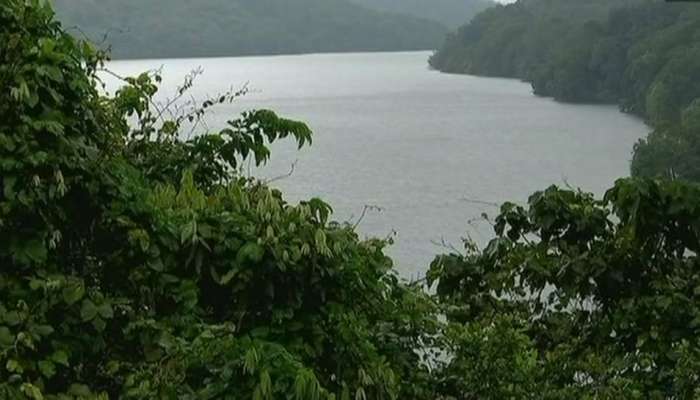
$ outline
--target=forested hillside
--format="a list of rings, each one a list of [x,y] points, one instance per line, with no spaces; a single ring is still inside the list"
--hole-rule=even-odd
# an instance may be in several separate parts
[[[193,2],[182,0],[154,0],[150,1],[128,0],[53,0],[59,15],[67,26],[77,26],[98,44],[106,36],[106,44],[111,45],[113,58],[147,58],[221,56],[323,52],[410,50],[435,49],[439,44],[448,30],[441,24],[412,16],[386,13],[368,9],[345,0],[208,0]]]
[[[666,3],[659,0],[599,0],[582,2],[573,0],[522,0],[517,3],[488,10],[450,36],[429,62],[434,68],[447,72],[519,78],[532,83],[535,93],[564,101],[617,103],[625,111],[644,117],[656,131],[647,140],[640,142],[636,149],[632,169],[634,174],[674,176],[700,179],[698,135],[700,125],[696,125],[700,104],[693,101],[700,98],[700,8],[697,4]]]
[[[397,13],[401,13],[429,19],[439,22],[451,29],[455,29],[485,9],[497,5],[493,0],[350,0],[355,3],[360,4],[368,8]]]

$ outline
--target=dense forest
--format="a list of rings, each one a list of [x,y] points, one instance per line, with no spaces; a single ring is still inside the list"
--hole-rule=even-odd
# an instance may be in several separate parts
[[[450,36],[442,47],[429,61],[434,68],[447,72],[518,78],[532,83],[535,93],[564,101],[618,103],[623,110],[644,117],[655,130],[647,140],[640,142],[636,148],[632,168],[634,174],[649,176],[662,175],[700,180],[698,121],[700,90],[700,7],[691,3],[670,3],[654,0],[600,0],[583,2],[566,0],[522,0],[517,3],[488,10]]]
[[[418,17],[430,19],[441,23],[451,29],[455,29],[471,19],[476,15],[487,8],[497,4],[492,0],[350,0],[353,2],[369,8],[390,12],[408,14]]]
[[[53,0],[58,13],[68,27],[76,27],[95,42],[110,46],[114,58],[151,58],[223,56],[324,52],[416,50],[435,49],[447,33],[447,28],[440,23],[416,17],[372,10],[345,0],[210,0],[193,2],[182,0],[153,0],[149,1],[131,0]]]
[[[237,173],[244,162],[260,164],[271,158],[269,143],[293,139],[300,147],[310,145],[314,135],[305,123],[286,119],[269,110],[252,110],[232,118],[221,131],[196,124],[213,108],[237,99],[238,93],[227,92],[189,108],[170,110],[154,101],[161,78],[156,71],[122,78],[123,87],[112,95],[101,90],[99,75],[109,72],[104,51],[67,33],[42,0],[7,0],[0,3],[0,189],[0,399],[25,400],[163,399],[194,400],[363,400],[698,399],[700,388],[700,186],[681,180],[622,178],[601,198],[573,189],[552,187],[532,195],[526,205],[503,204],[493,222],[493,238],[483,250],[466,240],[464,249],[436,257],[423,281],[405,282],[398,277],[385,250],[388,240],[361,237],[352,225],[334,222],[332,207],[319,198],[292,204],[267,183]],[[186,78],[177,96],[187,96],[193,82]],[[689,111],[680,118],[690,124],[698,115]],[[194,136],[181,134],[199,126]]]

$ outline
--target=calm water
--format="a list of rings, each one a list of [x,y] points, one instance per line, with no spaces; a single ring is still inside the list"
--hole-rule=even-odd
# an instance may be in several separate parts
[[[490,227],[485,222],[471,221],[485,212],[493,215],[496,209],[488,204],[512,200],[523,203],[532,192],[554,184],[578,187],[601,194],[619,177],[627,175],[632,146],[647,130],[641,122],[607,106],[568,105],[533,96],[529,85],[518,81],[443,74],[427,69],[428,52],[346,54],[237,58],[126,61],[112,63],[109,68],[121,74],[133,74],[150,69],[163,67],[165,96],[170,95],[186,73],[201,66],[204,71],[192,92],[198,99],[247,83],[252,92],[237,102],[219,109],[209,122],[214,127],[245,109],[270,108],[285,116],[306,121],[315,132],[313,147],[298,151],[290,144],[274,145],[272,161],[253,175],[268,178],[286,174],[296,162],[292,176],[274,182],[291,202],[316,196],[327,200],[334,206],[336,220],[356,221],[366,205],[381,207],[382,212],[370,211],[358,227],[363,234],[385,237],[395,231],[396,244],[389,250],[402,274],[407,277],[421,276],[436,253],[445,252],[442,242],[461,248],[461,238],[468,235],[482,244],[490,235]]]

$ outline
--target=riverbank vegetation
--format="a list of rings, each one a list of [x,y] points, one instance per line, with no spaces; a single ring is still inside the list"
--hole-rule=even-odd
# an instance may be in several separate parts
[[[619,104],[622,110],[643,117],[654,130],[647,139],[640,141],[635,150],[632,171],[634,175],[676,177],[700,181],[698,136],[700,125],[696,125],[700,94],[700,7],[690,3],[669,3],[658,0],[572,1],[529,0],[488,10],[450,36],[430,62],[434,68],[447,72],[518,78],[530,82],[536,94],[572,102],[599,102]]]
[[[235,100],[237,93],[229,92],[173,113],[154,100],[160,78],[155,72],[123,78],[124,87],[111,97],[99,89],[105,54],[67,34],[41,0],[9,0],[0,4],[0,85],[0,160],[0,399],[460,399],[527,399],[698,398],[700,383],[700,279],[697,273],[700,236],[700,188],[692,184],[638,178],[620,179],[602,200],[585,193],[553,187],[532,196],[527,208],[505,203],[494,223],[495,238],[482,250],[467,241],[464,252],[436,257],[424,282],[407,283],[398,278],[383,250],[389,241],[360,238],[351,225],[333,222],[331,206],[317,198],[290,205],[275,188],[239,172],[241,162],[263,163],[270,157],[269,142],[294,139],[300,147],[311,143],[312,133],[304,123],[285,119],[268,110],[251,111],[232,119],[222,131],[199,130],[191,139],[182,139],[212,107]],[[184,94],[193,82],[186,79],[179,92]]]

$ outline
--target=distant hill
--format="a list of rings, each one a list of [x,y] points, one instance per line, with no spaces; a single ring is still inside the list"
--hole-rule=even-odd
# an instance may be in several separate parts
[[[447,33],[447,28],[439,23],[422,18],[370,9],[346,0],[138,0],[52,0],[58,15],[66,27],[76,26],[92,39],[99,42],[107,35],[106,44],[111,45],[114,58],[153,58],[285,54],[317,52],[380,51],[424,50],[437,48]]]
[[[513,4],[497,6],[487,10],[449,36],[443,45],[429,61],[433,68],[446,72],[517,78],[532,82],[536,93],[567,101],[594,102],[617,102],[620,96],[618,85],[623,81],[621,74],[627,65],[625,58],[630,48],[659,29],[659,24],[673,24],[680,6],[665,5],[662,0],[520,0]]]
[[[495,7],[480,14],[469,23],[450,35],[442,47],[430,60],[431,67],[445,72],[518,78],[531,83],[535,94],[552,97],[561,101],[594,103],[617,103],[624,111],[643,117],[653,130],[648,137],[635,145],[631,171],[636,176],[687,179],[700,182],[700,4],[693,2],[668,2],[660,0],[520,0],[516,4]]]
[[[441,23],[451,29],[455,29],[461,25],[467,22],[480,12],[497,4],[492,0],[350,0],[353,2],[377,10],[411,15],[428,19]]]

